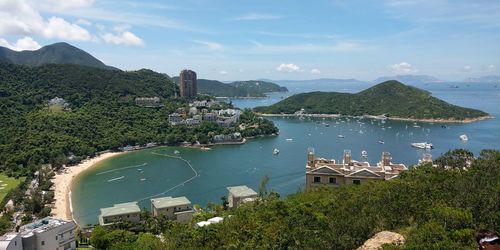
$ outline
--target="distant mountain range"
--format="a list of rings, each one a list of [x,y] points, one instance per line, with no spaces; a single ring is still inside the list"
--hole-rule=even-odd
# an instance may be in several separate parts
[[[426,75],[397,75],[395,76],[386,76],[380,77],[374,80],[373,83],[379,83],[391,80],[394,80],[408,84],[419,84],[432,83],[436,83],[445,82],[432,76]]]
[[[492,75],[488,75],[490,76],[475,77],[471,77],[464,80],[466,82],[483,83],[500,83],[500,76]]]
[[[275,92],[287,92],[288,89],[272,82],[266,81],[257,80],[243,81],[237,81],[229,83],[225,83],[215,80],[197,79],[198,89],[198,93],[210,95],[214,96],[233,97],[264,97],[267,95],[264,93]],[[174,82],[178,83],[178,77],[173,77]]]
[[[265,79],[263,80],[275,82],[279,84],[285,85],[304,84],[328,84],[347,83],[358,84],[362,83],[366,83],[366,82],[354,79],[345,79],[325,78],[318,78],[320,79],[302,80],[269,80]]]
[[[376,85],[355,94],[334,92],[313,92],[296,94],[270,106],[254,108],[257,111],[262,113],[281,114],[279,113],[291,114],[302,109],[307,113],[312,114],[337,114],[357,116],[366,114],[373,115],[380,115],[384,114],[391,118],[397,118],[423,120],[434,120],[432,119],[453,121],[460,120],[471,120],[488,116],[488,114],[478,110],[456,106],[448,103],[432,96],[429,92],[415,87],[409,86],[395,80],[391,80]]]
[[[67,43],[61,42],[45,46],[37,50],[31,51],[20,51],[20,52],[11,50],[5,47],[0,47],[0,62],[5,62],[22,65],[31,66],[40,66],[46,64],[72,64],[88,66],[105,69],[117,70],[117,68],[105,65],[105,64],[88,53]]]

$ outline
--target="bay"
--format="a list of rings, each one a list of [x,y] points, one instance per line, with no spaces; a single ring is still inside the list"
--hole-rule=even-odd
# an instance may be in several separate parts
[[[500,149],[500,120],[496,118],[468,124],[449,124],[443,129],[441,124],[417,123],[397,121],[387,121],[384,125],[380,121],[365,119],[319,119],[271,118],[280,129],[280,136],[252,139],[243,145],[224,145],[205,152],[195,149],[172,147],[155,148],[128,153],[102,162],[97,166],[79,176],[72,190],[74,217],[80,225],[96,224],[100,208],[123,202],[138,201],[140,206],[149,209],[149,199],[153,196],[186,196],[191,202],[205,206],[210,202],[219,204],[221,196],[227,195],[227,186],[240,185],[247,185],[257,191],[260,182],[265,175],[270,177],[268,188],[278,192],[283,196],[296,192],[304,187],[305,181],[304,173],[307,147],[315,148],[316,155],[322,157],[340,159],[344,149],[350,149],[354,159],[360,159],[362,150],[368,151],[368,160],[372,165],[379,161],[382,152],[387,151],[392,154],[393,162],[401,162],[409,165],[416,164],[425,151],[409,147],[412,142],[432,142],[436,148],[430,152],[435,158],[451,149],[466,148],[477,154],[483,149]],[[434,96],[454,104],[483,110],[496,117],[500,116],[500,89],[493,84],[476,84],[454,83],[459,88],[450,88],[451,83],[416,85],[431,92]],[[272,104],[295,93],[314,91],[338,91],[354,93],[371,86],[367,84],[336,84],[328,85],[296,84],[288,86],[290,93],[271,93],[267,99],[247,100],[231,100],[236,107],[247,108]],[[194,171],[184,161],[152,153],[173,155],[176,150],[180,152],[180,156],[192,164]],[[469,141],[464,143],[458,139],[461,134],[467,134]],[[271,154],[274,148],[278,148],[281,152],[277,155]],[[339,133],[346,138],[338,138]],[[383,140],[385,144],[380,144],[378,140]],[[329,123],[328,127],[322,124]]]

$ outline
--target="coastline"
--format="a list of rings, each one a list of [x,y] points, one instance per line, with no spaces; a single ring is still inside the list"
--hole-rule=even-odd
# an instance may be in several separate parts
[[[433,123],[470,123],[494,118],[492,115],[485,116],[469,119],[460,120],[452,119],[418,119],[412,118],[390,117],[385,118],[389,120],[402,121],[418,122]],[[299,115],[293,114],[277,114],[259,113],[258,116],[269,117],[302,117],[325,118],[331,118],[348,117],[352,118],[357,116],[342,115],[338,114],[303,114]],[[378,119],[374,116],[368,119]]]
[[[127,152],[107,152],[91,158],[84,160],[77,165],[63,168],[62,170],[56,173],[52,180],[54,184],[55,189],[54,193],[55,201],[54,207],[52,208],[51,215],[55,218],[66,220],[73,220],[72,214],[71,193],[71,189],[74,181],[77,176],[96,165],[100,162],[107,159],[126,153]]]

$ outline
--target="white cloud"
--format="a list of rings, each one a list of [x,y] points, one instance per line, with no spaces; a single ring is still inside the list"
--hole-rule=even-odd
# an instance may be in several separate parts
[[[490,71],[490,72],[495,70],[495,65],[489,65],[488,67],[488,71]]]
[[[418,69],[412,68],[414,67],[410,64],[406,62],[400,62],[402,63],[395,64],[388,66],[389,69],[392,73],[397,74],[407,74],[414,73],[418,72]]]
[[[224,47],[220,44],[215,42],[203,41],[197,40],[193,40],[192,42],[200,44],[205,46],[210,50],[222,50],[223,48]]]
[[[41,8],[50,8],[56,10],[63,10],[80,8],[89,7],[94,3],[94,0],[36,0],[31,4],[35,4]]]
[[[218,74],[224,75],[228,74],[228,72],[224,70],[222,70],[218,72],[220,73]]]
[[[131,32],[129,31],[122,31],[124,32],[110,33],[105,33],[101,35],[101,38],[107,43],[118,45],[135,46],[143,46],[144,44],[143,40]]]
[[[469,65],[467,65],[463,67],[462,70],[465,71],[471,71],[472,69],[473,68]]]
[[[63,39],[77,41],[88,41],[92,40],[92,37],[88,31],[77,24],[73,24],[68,22],[62,18],[53,16],[46,21],[41,15],[32,5],[30,1],[26,0],[0,0],[0,28],[0,35],[13,35],[34,36],[38,35],[50,39],[54,38],[59,39]]]
[[[251,21],[266,20],[272,20],[279,19],[283,18],[283,16],[265,13],[248,13],[241,16],[234,18],[233,20]]]
[[[290,72],[288,73],[295,72],[301,72],[305,71],[301,69],[298,65],[291,63],[287,64],[283,63],[276,67],[276,70],[280,72]]]
[[[311,74],[317,75],[322,73],[321,72],[319,69],[312,69],[311,72]]]
[[[79,18],[76,22],[77,24],[87,26],[91,26],[92,24],[91,22],[85,19],[81,18]]]
[[[9,43],[6,39],[0,38],[0,46],[6,47],[13,50],[17,51],[30,50],[36,50],[42,47],[40,45],[30,37],[25,37],[20,39],[19,39],[13,44]]]

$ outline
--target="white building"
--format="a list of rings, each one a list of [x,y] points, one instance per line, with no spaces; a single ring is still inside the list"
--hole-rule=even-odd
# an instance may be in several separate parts
[[[102,226],[106,226],[111,225],[117,222],[126,221],[134,223],[138,223],[140,220],[140,213],[141,211],[139,207],[136,202],[130,202],[126,203],[116,204],[112,207],[104,208],[100,208],[99,223]]]
[[[182,196],[183,197],[163,197],[159,198],[151,199],[151,209],[153,216],[158,216],[163,215],[167,217],[167,219],[182,223],[187,223],[191,222],[194,212],[190,201],[186,197]]]
[[[258,193],[257,193],[252,189],[246,186],[234,186],[232,187],[227,187],[228,191],[229,191],[228,198],[229,207],[234,208],[239,206],[244,203],[255,201],[258,197]]]
[[[59,250],[76,249],[75,235],[76,225],[73,221],[66,221],[48,217],[20,227],[19,233],[9,233],[0,237],[0,250]]]

